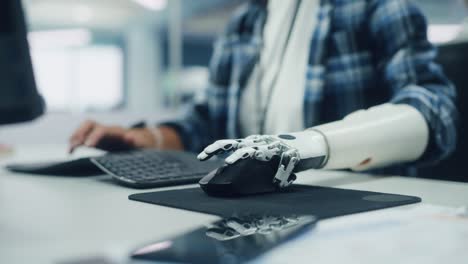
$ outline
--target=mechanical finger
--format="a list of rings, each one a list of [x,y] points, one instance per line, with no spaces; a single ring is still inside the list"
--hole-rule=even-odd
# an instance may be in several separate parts
[[[248,147],[244,148],[241,148],[237,150],[232,154],[228,157],[226,158],[225,162],[228,164],[232,164],[238,161],[238,160],[250,158],[254,156],[257,151],[257,149],[252,147]]]
[[[268,143],[260,139],[245,139],[239,144],[238,148],[251,147],[255,147],[265,145]]]
[[[202,161],[206,160],[210,158],[215,155],[216,155],[235,149],[237,149],[240,142],[240,140],[218,140],[204,149],[198,156],[197,158]]]
[[[256,147],[257,148],[257,152],[255,154],[255,159],[263,161],[269,161],[275,156],[279,155],[280,151],[280,147],[279,149],[276,145],[269,144],[271,145],[267,145]]]
[[[278,184],[280,188],[286,187],[291,184],[296,178],[294,174],[292,174],[294,168],[299,161],[299,158],[294,150],[290,150],[288,151],[287,151],[282,154],[278,170],[274,178],[274,180],[279,183]]]

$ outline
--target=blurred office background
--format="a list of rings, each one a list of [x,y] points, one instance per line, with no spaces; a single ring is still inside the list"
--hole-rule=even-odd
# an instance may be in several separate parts
[[[208,83],[207,68],[216,36],[222,32],[232,12],[248,0],[23,0],[30,30],[29,37],[34,67],[38,86],[47,103],[47,115],[35,122],[38,130],[47,128],[47,132],[24,136],[20,130],[1,128],[0,135],[4,142],[9,135],[14,135],[12,142],[65,141],[68,135],[79,123],[88,117],[107,123],[126,125],[141,118],[153,120],[171,116]],[[426,14],[430,23],[429,36],[434,43],[441,44],[454,41],[468,25],[463,24],[467,11],[464,0],[411,0],[421,7]]]
[[[221,33],[232,12],[246,0],[22,0],[26,13],[29,30],[29,40],[36,80],[39,89],[47,104],[47,114],[32,123],[4,126],[0,128],[0,142],[15,145],[45,143],[64,144],[74,129],[86,119],[93,119],[103,123],[127,126],[140,120],[152,122],[173,117],[208,81],[208,72],[207,68],[216,36]]]
[[[30,28],[30,41],[36,76],[39,88],[46,100],[49,112],[97,112],[117,110],[139,112],[157,111],[168,106],[176,106],[190,99],[197,90],[201,89],[206,85],[208,76],[207,67],[212,49],[213,40],[222,30],[233,10],[247,0],[23,0],[26,7]],[[431,40],[437,44],[453,41],[463,28],[463,22],[466,12],[463,0],[414,0],[427,14],[430,24],[429,35]]]
[[[36,76],[39,87],[46,100],[49,112],[79,112],[120,110],[139,111],[153,111],[169,106],[175,106],[186,101],[197,90],[207,83],[207,67],[214,37],[221,32],[231,12],[243,1],[237,0],[54,0],[24,0],[27,12],[31,32],[29,36]]]

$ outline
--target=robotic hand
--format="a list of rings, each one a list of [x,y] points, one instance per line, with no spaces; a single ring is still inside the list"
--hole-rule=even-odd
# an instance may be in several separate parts
[[[244,139],[226,140],[219,140],[209,146],[197,157],[201,160],[206,160],[213,156],[227,152],[234,151],[225,161],[229,165],[241,159],[251,158],[267,162],[276,162],[280,160],[276,174],[273,180],[279,187],[286,187],[294,181],[296,177],[290,177],[292,173],[310,169],[349,169],[360,171],[388,166],[396,163],[411,162],[421,157],[425,151],[429,140],[429,128],[423,115],[410,105],[400,104],[383,104],[365,110],[361,110],[351,113],[342,120],[322,125],[302,132],[272,136],[268,135],[257,135],[248,137]]]
[[[205,150],[198,155],[198,159],[203,161],[208,159],[215,155],[222,154],[228,152],[235,151],[224,160],[228,164],[232,164],[242,159],[250,158],[268,162],[275,162],[279,159],[278,169],[272,181],[282,188],[290,185],[295,179],[295,177],[290,177],[292,173],[314,168],[321,168],[325,163],[328,155],[327,146],[324,136],[319,132],[312,130],[308,130],[301,132],[274,136],[270,135],[256,135],[250,136],[244,139],[222,140],[217,141],[205,148]]]

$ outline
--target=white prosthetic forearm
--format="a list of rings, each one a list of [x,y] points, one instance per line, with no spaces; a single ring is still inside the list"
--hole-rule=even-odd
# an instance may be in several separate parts
[[[328,147],[328,159],[325,165],[324,169],[341,169],[350,168],[357,171],[366,170],[386,166],[397,163],[410,162],[418,159],[425,152],[429,138],[429,128],[424,118],[421,113],[410,105],[400,104],[384,104],[365,110],[361,110],[350,114],[340,121],[330,123],[315,127],[313,129],[321,132],[326,138]]]

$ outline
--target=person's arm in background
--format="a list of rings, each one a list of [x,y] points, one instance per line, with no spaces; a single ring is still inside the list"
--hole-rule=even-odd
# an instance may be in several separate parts
[[[118,126],[110,126],[101,124],[91,120],[89,120],[82,123],[69,139],[69,143],[70,147],[69,152],[72,153],[77,148],[81,146],[93,147],[109,151],[117,149],[138,148],[153,148],[179,150],[183,149],[182,143],[176,131],[169,127],[161,126],[153,128],[145,127],[138,127],[126,128]]]
[[[435,63],[436,51],[427,38],[427,26],[425,18],[418,8],[406,0],[375,0],[369,2],[368,17],[368,33],[377,65],[377,70],[383,85],[394,93],[389,104],[378,105],[366,110],[361,110],[350,114],[342,120],[322,125],[314,128],[322,133],[328,142],[328,160],[325,169],[345,169],[364,170],[380,168],[399,163],[410,163],[418,166],[423,165],[434,164],[450,155],[456,147],[457,129],[457,111],[454,103],[456,96],[455,88],[445,76],[439,65]]]

